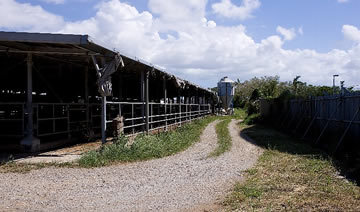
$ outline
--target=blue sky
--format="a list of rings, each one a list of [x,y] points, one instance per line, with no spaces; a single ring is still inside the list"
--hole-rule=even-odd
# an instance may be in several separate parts
[[[206,17],[213,20],[222,25],[228,26],[242,24],[246,26],[248,34],[252,36],[256,41],[260,41],[265,38],[275,33],[277,25],[291,28],[295,26],[303,28],[304,35],[299,37],[294,41],[283,46],[289,49],[303,48],[314,49],[321,52],[327,52],[334,48],[338,48],[343,49],[348,48],[350,44],[344,40],[341,29],[344,24],[354,25],[360,27],[360,0],[354,0],[344,3],[340,3],[335,0],[273,0],[261,1],[261,7],[252,15],[255,17],[242,21],[231,19],[223,18],[211,12],[211,4],[220,1],[216,0],[208,0],[207,11]],[[95,7],[100,2],[96,0],[68,0],[61,4],[48,3],[41,0],[18,0],[18,2],[36,5],[40,5],[46,10],[64,17],[66,21],[76,21],[90,18],[94,16],[97,11]],[[144,11],[149,10],[147,0],[131,0],[129,1],[122,1],[136,7],[140,11]],[[241,5],[241,0],[232,0],[234,4]]]
[[[359,84],[360,54],[360,0],[212,0],[167,0],[130,0],[126,1],[114,0],[103,1],[89,0],[4,0],[0,5],[0,13],[4,14],[0,23],[0,30],[11,31],[33,31],[90,34],[103,42],[109,43],[119,50],[145,59],[164,68],[168,71],[207,87],[211,87],[223,75],[246,80],[254,76],[279,75],[282,80],[289,80],[300,74],[303,80],[312,84],[331,84],[330,76],[334,73],[341,74],[340,80],[345,80],[349,86]],[[15,14],[20,6],[24,14]],[[214,68],[208,65],[215,62]],[[120,20],[114,22],[110,17]]]

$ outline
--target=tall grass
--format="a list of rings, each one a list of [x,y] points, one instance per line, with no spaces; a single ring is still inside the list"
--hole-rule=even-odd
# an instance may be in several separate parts
[[[331,159],[325,154],[319,150],[315,149],[308,145],[273,129],[256,125],[254,126],[246,126],[243,132],[255,140],[257,144],[265,149],[264,153],[260,157],[255,167],[247,170],[246,180],[237,184],[232,193],[224,202],[225,206],[230,210],[245,211],[360,211],[360,188],[351,182],[338,175],[336,167]]]
[[[196,120],[191,123],[186,124],[176,130],[162,133],[155,135],[140,135],[136,137],[132,145],[128,145],[128,139],[124,136],[119,137],[113,144],[103,146],[100,150],[88,152],[80,158],[78,162],[81,167],[95,167],[104,166],[120,162],[128,162],[146,160],[168,156],[184,150],[200,139],[200,136],[203,130],[208,124],[216,119],[216,117],[207,117],[207,118]]]

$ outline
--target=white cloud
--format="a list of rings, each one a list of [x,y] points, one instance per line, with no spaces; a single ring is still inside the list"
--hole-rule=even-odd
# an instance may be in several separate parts
[[[284,39],[288,41],[292,40],[296,37],[296,33],[294,28],[289,29],[283,28],[285,27],[278,26],[276,30],[277,30],[277,32],[281,34],[284,38]],[[301,30],[302,32],[302,29]]]
[[[350,25],[344,25],[342,29],[342,31],[345,37],[346,38],[352,41],[354,41],[360,43],[360,31],[357,27]]]
[[[64,4],[65,2],[65,0],[40,0],[47,3],[58,4]]]
[[[303,31],[303,27],[301,27],[298,29],[298,33],[301,35],[305,34],[304,33]]]
[[[88,34],[104,43],[108,46],[117,48],[121,52],[125,52],[166,68],[167,71],[197,83],[205,87],[215,86],[217,81],[224,76],[228,76],[234,79],[246,80],[255,76],[276,75],[281,76],[281,80],[292,80],[296,75],[301,75],[303,81],[317,85],[322,84],[331,85],[332,73],[338,73],[347,85],[359,84],[360,56],[359,31],[355,26],[346,25],[342,28],[345,37],[355,42],[349,50],[335,50],[325,53],[319,53],[313,50],[306,49],[288,50],[283,48],[284,41],[295,38],[295,30],[278,27],[281,35],[272,35],[259,42],[254,41],[246,32],[246,28],[242,25],[234,26],[223,26],[205,18],[206,1],[196,1],[187,0],[183,2],[173,0],[174,8],[167,1],[159,0],[149,0],[151,11],[139,12],[135,7],[117,0],[102,2],[96,7],[97,11],[96,15],[88,19],[75,22],[65,22],[63,18],[50,13],[40,7],[27,4],[19,4],[12,0],[1,0],[0,5],[0,29],[27,31],[46,31],[70,33]],[[176,13],[178,5],[180,7],[178,14],[171,14]]]
[[[234,18],[242,20],[244,20],[252,17],[252,13],[255,9],[259,8],[261,4],[259,0],[243,0],[241,6],[237,6],[232,3],[231,0],[221,0],[221,2],[215,3],[211,6],[214,12],[215,13],[228,18]]]
[[[349,2],[349,0],[337,0],[338,3],[345,3]]]
[[[53,14],[46,11],[40,6],[34,6],[30,4],[26,3],[18,3],[14,0],[0,0],[0,27],[5,28],[9,30],[15,30],[38,31],[47,32],[57,30],[58,28],[63,26],[64,22],[63,18],[59,16]]]

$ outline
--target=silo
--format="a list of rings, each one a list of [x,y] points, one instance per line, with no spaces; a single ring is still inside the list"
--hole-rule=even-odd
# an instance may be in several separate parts
[[[233,110],[233,99],[235,91],[234,82],[235,81],[233,81],[227,77],[223,77],[218,83],[218,94],[221,102],[222,108],[223,109],[224,109],[227,114],[231,114]]]

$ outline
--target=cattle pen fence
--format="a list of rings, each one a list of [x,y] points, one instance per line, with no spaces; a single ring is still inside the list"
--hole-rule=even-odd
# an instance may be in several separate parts
[[[149,102],[147,112],[145,102],[120,102],[106,101],[106,125],[110,136],[113,134],[112,123],[115,118],[119,116],[123,118],[123,129],[125,134],[130,135],[157,130],[165,131],[176,125],[179,126],[184,123],[203,117],[212,113],[210,104],[170,103],[161,103]],[[101,104],[97,103],[33,103],[34,124],[34,135],[46,141],[46,138],[51,138],[55,136],[62,138],[69,138],[78,136],[79,134],[83,134],[90,130],[94,135],[100,135],[101,123],[102,115]],[[23,137],[26,133],[27,117],[25,103],[0,103],[0,137],[19,139]]]

